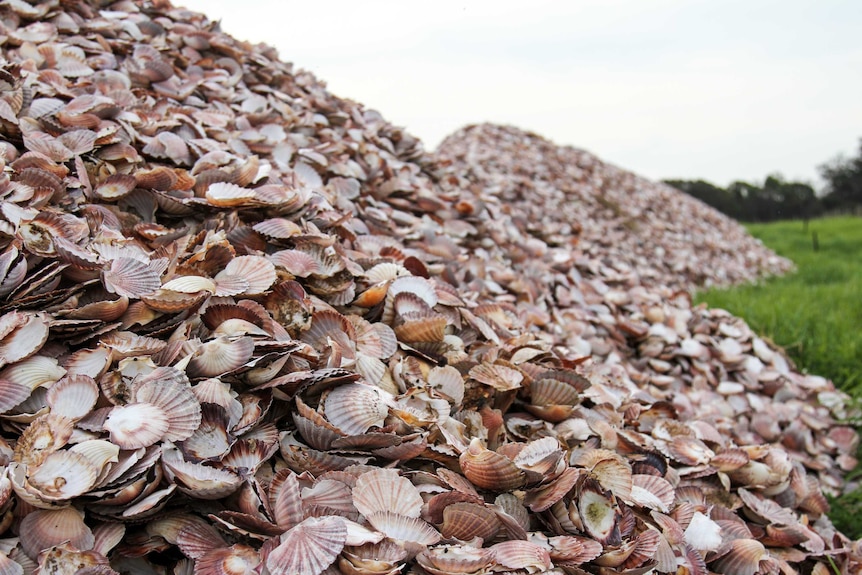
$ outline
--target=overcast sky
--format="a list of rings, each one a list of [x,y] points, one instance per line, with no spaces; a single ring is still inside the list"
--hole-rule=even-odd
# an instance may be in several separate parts
[[[316,74],[332,92],[379,110],[388,120],[422,138],[427,149],[433,149],[448,134],[466,124],[484,122],[511,124],[536,132],[560,144],[569,144],[591,151],[604,160],[652,178],[703,178],[723,186],[735,179],[758,181],[773,172],[819,184],[816,167],[839,153],[855,156],[862,131],[862,3],[858,0],[612,0],[378,1],[174,0],[222,22],[222,29],[238,38],[275,45],[282,59]]]

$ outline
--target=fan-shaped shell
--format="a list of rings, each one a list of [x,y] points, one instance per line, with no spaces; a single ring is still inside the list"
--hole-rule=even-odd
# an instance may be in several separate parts
[[[95,538],[91,530],[84,522],[83,513],[73,507],[67,507],[56,510],[37,510],[30,513],[22,519],[20,530],[27,535],[21,538],[20,543],[22,548],[28,557],[35,560],[42,551],[59,544],[67,542],[79,549],[89,549],[93,546]]]
[[[464,541],[469,541],[478,536],[484,541],[490,541],[495,537],[501,526],[496,513],[484,506],[468,502],[459,502],[446,506],[443,511],[443,519],[441,530],[443,537],[450,539],[456,539]]]
[[[169,426],[163,437],[167,441],[180,441],[189,437],[197,428],[201,421],[201,407],[184,374],[175,368],[171,367],[160,367],[155,370],[137,382],[134,388],[134,396],[136,401],[153,405],[161,409],[167,416]]]
[[[241,278],[248,282],[248,286],[243,293],[247,295],[258,295],[263,293],[271,287],[276,279],[276,272],[274,264],[262,256],[239,256],[232,259],[227,265],[223,271],[216,275],[215,280],[217,285],[222,277],[233,276]]]
[[[176,483],[178,489],[183,492],[198,499],[213,500],[225,497],[236,491],[242,483],[242,478],[232,472],[203,465],[187,462],[178,457],[170,457],[164,456],[163,463],[166,474],[171,481]]]
[[[137,184],[136,177],[126,174],[115,174],[110,176],[94,188],[94,192],[97,197],[106,201],[115,201],[125,196],[135,188]]]
[[[149,446],[161,440],[170,427],[169,417],[160,407],[147,403],[136,403],[123,406],[116,406],[112,408],[104,424],[104,429],[110,433],[111,441],[118,445],[123,449],[136,449]]]
[[[367,432],[370,427],[377,426],[382,427],[388,412],[382,389],[358,383],[342,385],[329,392],[324,402],[324,411],[326,419],[345,434],[359,434]]]
[[[88,457],[79,453],[61,450],[49,454],[45,459],[28,478],[28,482],[38,493],[39,497],[46,501],[65,501],[83,494],[90,490],[95,483],[101,469],[96,467]]]
[[[229,547],[213,549],[195,560],[195,575],[253,575],[259,572],[260,553],[253,548],[243,544],[236,544]]]
[[[715,572],[728,575],[753,575],[760,570],[760,561],[769,557],[769,553],[761,543],[753,539],[736,539],[731,542],[731,550],[711,563],[710,568]]]
[[[74,420],[82,418],[92,410],[99,396],[99,389],[92,377],[81,374],[63,377],[48,389],[46,400],[52,412]]]
[[[230,338],[222,336],[205,343],[200,346],[188,364],[187,371],[191,377],[214,377],[229,373],[239,368],[251,358],[254,351],[254,341],[251,337],[245,336],[237,338]]]
[[[421,495],[415,486],[407,479],[399,475],[396,470],[384,469],[375,469],[362,474],[357,480],[352,492],[354,505],[359,512],[367,517],[372,514],[380,512],[389,511],[407,517],[419,517],[423,502]]]
[[[267,568],[272,575],[318,575],[333,563],[343,548],[347,537],[347,530],[343,521],[337,517],[328,517],[319,519],[311,517],[293,527],[281,536],[279,545],[271,551],[266,561]]]
[[[223,182],[210,183],[205,194],[206,199],[211,205],[219,207],[235,207],[250,204],[255,198],[255,190],[241,187],[231,183]]]
[[[125,257],[119,257],[111,261],[110,267],[102,272],[102,278],[105,288],[111,293],[135,299],[154,292],[161,287],[160,274],[144,263],[136,259]]]
[[[321,270],[317,260],[310,255],[300,250],[280,250],[268,256],[269,260],[276,266],[283,268],[294,276],[305,278],[313,274],[319,274]]]
[[[675,497],[675,492],[673,487],[666,479],[652,475],[637,474],[632,476],[632,486],[630,490],[630,495],[622,498],[627,499],[630,497],[633,502],[640,506],[667,513],[674,503]]]
[[[493,553],[494,562],[508,570],[519,570],[524,569],[530,572],[540,572],[550,568],[551,562],[548,550],[534,543],[527,541],[511,540],[495,544],[487,549]]]
[[[365,517],[374,528],[393,540],[410,542],[425,545],[432,545],[440,541],[440,533],[431,525],[420,519],[396,514],[389,511],[384,511],[371,514]]]
[[[0,319],[4,327],[8,326],[12,328],[4,334],[0,343],[0,365],[14,363],[29,357],[36,353],[47,341],[49,330],[47,318],[44,313],[20,312],[9,312]]]
[[[491,550],[462,545],[454,545],[450,546],[440,546],[424,550],[416,556],[416,562],[432,575],[445,575],[467,573],[480,573],[485,572],[492,562],[493,555]]]
[[[461,454],[459,461],[464,474],[474,485],[483,489],[499,492],[511,491],[524,485],[526,480],[524,471],[516,466],[511,460],[504,456],[484,448],[478,438],[474,438],[465,452]]]

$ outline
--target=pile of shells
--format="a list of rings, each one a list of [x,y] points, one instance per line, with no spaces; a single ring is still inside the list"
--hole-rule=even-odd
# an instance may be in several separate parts
[[[332,96],[315,77],[279,61],[271,48],[236,42],[203,17],[164,2],[6,1],[0,3],[0,157],[0,543],[2,573],[304,574],[487,573],[816,573],[860,571],[860,549],[830,525],[824,492],[839,490],[842,471],[852,468],[858,436],[840,423],[847,399],[821,378],[797,374],[780,353],[727,313],[692,307],[684,289],[695,283],[735,281],[784,269],[786,264],[735,231],[745,250],[727,250],[720,230],[689,250],[685,226],[733,229],[730,223],[701,206],[653,217],[637,189],[682,205],[681,196],[613,168],[508,129],[489,128],[454,138],[439,159],[424,154],[420,142],[358,104]],[[590,202],[606,212],[569,212],[567,206],[597,189],[622,199]],[[660,263],[653,256],[661,247],[673,253]]]

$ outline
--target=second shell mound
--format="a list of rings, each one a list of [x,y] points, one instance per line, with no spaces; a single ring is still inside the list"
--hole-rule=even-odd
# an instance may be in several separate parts
[[[860,569],[858,550],[829,523],[825,494],[839,490],[842,473],[853,467],[858,436],[840,422],[847,399],[821,378],[796,373],[781,353],[726,313],[693,306],[682,289],[702,281],[742,280],[746,262],[765,272],[782,270],[785,264],[757,245],[742,254],[676,254],[654,270],[632,242],[676,237],[680,222],[645,216],[631,223],[666,230],[628,241],[614,218],[604,243],[598,241],[603,220],[564,208],[584,190],[559,186],[566,179],[631,183],[639,180],[595,161],[579,160],[503,128],[488,128],[451,143],[452,157],[429,157],[418,141],[360,105],[334,97],[312,76],[278,60],[270,48],[239,43],[202,16],[161,3],[7,2],[0,6],[5,40],[0,68],[0,129],[3,171],[0,180],[0,508],[0,567],[18,575],[77,567],[98,573],[259,574],[381,573],[823,573],[832,562],[848,573]],[[708,211],[693,219],[730,226]],[[489,144],[501,150],[496,159],[482,150]]]

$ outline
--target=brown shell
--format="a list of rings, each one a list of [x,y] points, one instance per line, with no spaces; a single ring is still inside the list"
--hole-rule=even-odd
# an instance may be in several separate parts
[[[457,502],[444,507],[441,533],[444,538],[469,541],[478,536],[484,541],[491,541],[500,529],[501,525],[495,513],[484,506],[469,502]]]
[[[459,461],[463,473],[474,485],[480,488],[498,492],[512,491],[524,485],[526,479],[525,472],[504,456],[484,448],[478,439],[473,439],[467,451],[461,454]]]

